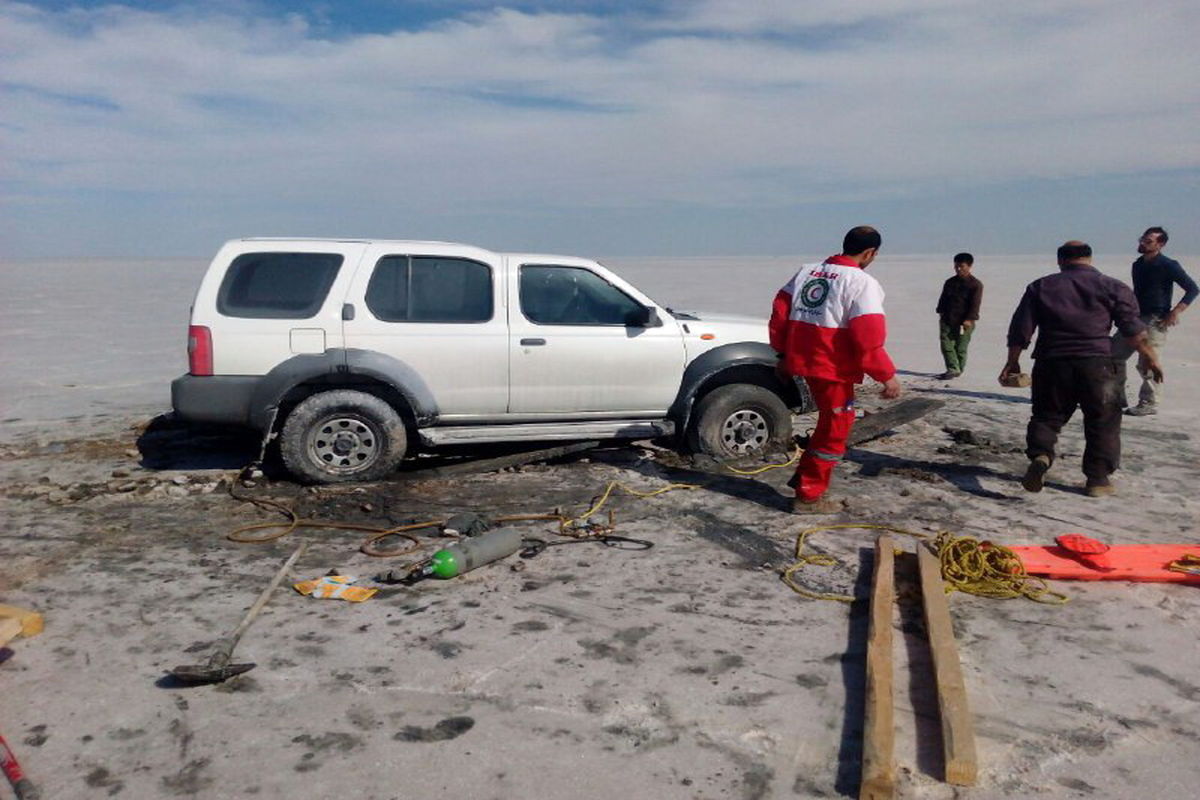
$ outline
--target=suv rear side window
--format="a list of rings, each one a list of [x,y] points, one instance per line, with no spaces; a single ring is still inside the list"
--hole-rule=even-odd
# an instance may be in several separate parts
[[[221,314],[233,317],[256,318],[306,319],[314,316],[322,306],[343,261],[343,255],[332,253],[303,253],[269,252],[244,254],[235,258],[227,270],[218,293],[217,308]]]
[[[519,289],[521,309],[527,319],[537,324],[572,325],[630,325],[645,312],[641,304],[593,272],[582,268],[550,265],[522,265],[520,269]]]
[[[387,322],[418,322],[473,323],[489,321],[493,315],[493,289],[491,268],[481,262],[458,258],[422,256],[385,256],[377,262],[366,292],[366,304],[376,318]]]

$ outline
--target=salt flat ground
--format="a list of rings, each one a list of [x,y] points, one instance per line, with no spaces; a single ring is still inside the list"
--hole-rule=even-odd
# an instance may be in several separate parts
[[[404,562],[359,554],[362,532],[307,529],[266,545],[235,544],[223,535],[239,525],[276,517],[231,499],[218,482],[248,459],[254,445],[221,432],[186,435],[150,420],[168,408],[168,381],[183,370],[187,308],[205,265],[201,261],[0,263],[0,497],[0,601],[35,607],[47,615],[44,634],[16,641],[0,669],[0,730],[48,797],[522,797],[743,798],[857,796],[866,607],[801,599],[776,578],[804,522],[783,512],[785,469],[750,478],[707,476],[651,446],[630,446],[502,473],[305,490],[276,475],[243,493],[290,503],[301,515],[381,526],[468,509],[504,514],[560,508],[579,513],[612,480],[646,492],[680,480],[705,487],[613,501],[619,533],[656,543],[650,551],[617,551],[582,543],[477,571],[457,581],[388,589],[362,605],[310,600],[281,589],[238,649],[257,669],[220,687],[180,689],[160,680],[171,665],[201,662],[300,540],[312,542],[296,573],[311,578],[333,568],[364,576]],[[901,797],[1191,797],[1200,777],[1200,650],[1195,631],[1200,595],[1194,587],[1145,584],[1054,584],[1071,598],[1065,606],[950,597],[978,735],[981,772],[977,788],[955,789],[941,782],[940,742],[919,610],[904,581],[896,614],[897,755]],[[1166,351],[1167,405],[1158,417],[1128,420],[1118,496],[1094,501],[1079,493],[1079,421],[1070,423],[1046,491],[1032,496],[1019,488],[1028,392],[996,387],[1008,317],[1025,283],[1052,268],[1049,258],[979,257],[976,272],[988,289],[966,376],[941,383],[933,309],[949,257],[885,257],[871,269],[887,289],[891,348],[911,395],[946,399],[942,410],[850,452],[834,484],[851,508],[829,521],[887,525],[925,534],[946,530],[1011,543],[1045,543],[1077,530],[1111,543],[1200,542],[1195,392],[1200,316],[1186,315]],[[732,259],[611,259],[606,262],[667,306],[760,314],[801,257]],[[839,558],[840,567],[806,569],[802,579],[825,591],[865,593],[874,530],[816,533],[809,546]],[[1098,258],[1102,270],[1127,278],[1129,256]],[[865,386],[864,407],[883,405]],[[946,428],[974,434],[957,442]]]

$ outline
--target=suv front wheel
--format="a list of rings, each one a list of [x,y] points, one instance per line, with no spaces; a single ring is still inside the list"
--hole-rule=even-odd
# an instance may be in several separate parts
[[[292,474],[307,482],[320,483],[378,480],[390,474],[404,457],[408,438],[401,418],[389,404],[374,395],[352,390],[334,390],[315,394],[302,401],[288,416],[281,432],[280,448],[284,464]]]
[[[792,421],[790,411],[779,396],[767,389],[753,384],[730,384],[714,390],[699,400],[689,438],[692,449],[720,458],[728,459],[756,455],[774,447],[786,445],[792,433]]]

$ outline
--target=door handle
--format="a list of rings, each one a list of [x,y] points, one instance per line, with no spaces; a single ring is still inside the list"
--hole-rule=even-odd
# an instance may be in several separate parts
[[[349,303],[345,303],[342,307],[341,317],[343,321],[353,321],[355,318],[355,308],[353,304]]]
[[[543,338],[522,338],[519,343],[523,346],[542,346],[546,344],[546,340]]]

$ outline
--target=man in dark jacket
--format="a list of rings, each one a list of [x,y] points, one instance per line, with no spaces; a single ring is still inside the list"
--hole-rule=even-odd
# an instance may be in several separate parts
[[[1008,359],[1000,375],[1001,381],[1020,372],[1019,357],[1038,330],[1032,375],[1032,413],[1027,432],[1027,455],[1031,462],[1021,484],[1030,493],[1042,490],[1044,477],[1053,462],[1058,433],[1077,408],[1082,406],[1085,443],[1082,466],[1086,479],[1085,493],[1092,498],[1114,493],[1109,476],[1119,467],[1121,412],[1117,367],[1111,355],[1110,332],[1114,324],[1133,350],[1141,354],[1151,378],[1160,384],[1164,377],[1155,352],[1148,341],[1145,324],[1139,319],[1135,294],[1122,282],[1101,273],[1091,265],[1092,248],[1081,241],[1068,241],[1057,250],[1060,272],[1040,278],[1028,285],[1013,316],[1008,333]]]
[[[1200,288],[1179,263],[1163,254],[1162,250],[1168,240],[1168,233],[1161,227],[1148,228],[1138,242],[1139,257],[1132,265],[1132,281],[1141,320],[1146,324],[1149,342],[1160,355],[1166,343],[1167,331],[1177,323],[1180,315],[1200,294]],[[1138,404],[1124,412],[1132,416],[1156,415],[1160,391],[1140,357],[1136,368],[1143,379],[1139,394]],[[1113,337],[1113,355],[1118,361],[1119,380],[1124,398],[1126,362],[1133,352],[1121,338]],[[1179,302],[1172,306],[1172,295],[1175,284],[1185,291]]]
[[[971,274],[974,260],[970,253],[961,252],[954,256],[954,276],[945,281],[936,309],[939,316],[940,345],[946,369],[939,379],[947,380],[959,377],[965,369],[968,347],[979,313],[983,292],[983,284]]]

